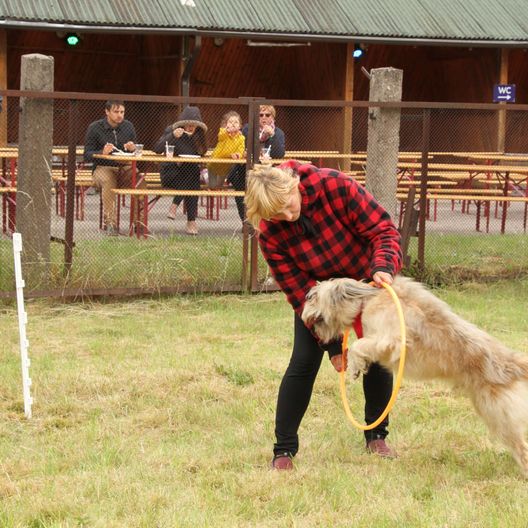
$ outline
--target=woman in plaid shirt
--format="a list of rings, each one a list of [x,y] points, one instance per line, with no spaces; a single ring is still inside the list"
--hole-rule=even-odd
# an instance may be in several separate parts
[[[370,279],[379,285],[383,282],[391,284],[394,275],[401,269],[402,259],[399,234],[386,210],[362,187],[350,177],[333,169],[320,169],[312,165],[289,161],[276,168],[260,166],[249,172],[246,201],[248,219],[258,231],[260,248],[276,281],[294,309],[294,342],[292,356],[279,390],[275,427],[276,440],[272,465],[276,469],[293,469],[292,459],[298,451],[298,428],[309,403],[314,382],[322,360],[324,350],[328,350],[331,362],[337,371],[341,370],[341,342],[321,343],[312,330],[304,325],[301,316],[306,295],[318,281],[339,277]],[[392,374],[374,363],[363,379],[365,399],[365,419],[367,424],[376,420],[388,403],[392,390]],[[376,428],[365,432],[367,451],[391,458],[396,455],[385,442],[389,417]]]

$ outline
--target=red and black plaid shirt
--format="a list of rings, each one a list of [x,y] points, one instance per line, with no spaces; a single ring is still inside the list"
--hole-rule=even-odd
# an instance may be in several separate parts
[[[400,244],[400,235],[385,209],[361,186],[350,177],[333,169],[319,169],[315,166],[288,160],[280,168],[292,168],[300,178],[299,188],[302,199],[300,219],[294,222],[282,221],[276,222],[262,220],[260,224],[259,245],[276,281],[299,317],[303,309],[306,294],[318,281],[339,277],[348,277],[358,279],[370,279],[376,271],[384,271],[394,275],[401,269],[402,259]]]

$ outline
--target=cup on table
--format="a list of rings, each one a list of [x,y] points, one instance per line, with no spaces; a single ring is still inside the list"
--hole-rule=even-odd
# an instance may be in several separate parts
[[[137,156],[141,156],[143,152],[143,149],[144,145],[142,144],[135,144],[135,148],[134,155]]]
[[[166,153],[165,151],[166,157],[174,157],[174,145],[166,145]]]
[[[271,159],[270,153],[270,149],[265,147],[264,147],[261,149],[260,158],[263,162],[264,161]]]

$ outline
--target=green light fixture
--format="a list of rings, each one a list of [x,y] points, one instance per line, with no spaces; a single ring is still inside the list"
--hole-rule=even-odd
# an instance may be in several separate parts
[[[80,41],[80,36],[76,33],[68,33],[65,38],[66,42],[68,45],[73,47],[78,45]]]

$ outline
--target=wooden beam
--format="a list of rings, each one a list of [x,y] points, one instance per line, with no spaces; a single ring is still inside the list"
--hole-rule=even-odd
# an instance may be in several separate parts
[[[5,29],[0,29],[0,89],[4,90],[7,89],[7,33]],[[7,98],[4,98],[0,115],[0,146],[7,146]]]
[[[348,43],[346,53],[345,75],[344,98],[345,101],[354,101],[354,73],[355,61],[353,55],[354,47],[354,43]],[[341,151],[345,153],[351,152],[352,136],[352,129],[353,111],[352,107],[345,107],[343,114],[343,143]],[[344,163],[343,170],[350,170],[350,160],[345,160]]]
[[[497,152],[505,152],[506,119],[506,110],[499,110],[498,113],[497,136]],[[499,84],[508,84],[509,49],[503,48],[500,50],[499,67]],[[500,102],[498,106],[504,106],[508,103]]]

